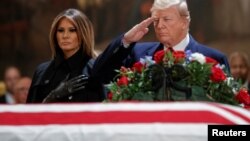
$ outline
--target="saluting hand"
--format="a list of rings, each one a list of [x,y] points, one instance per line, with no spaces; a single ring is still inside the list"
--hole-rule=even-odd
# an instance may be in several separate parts
[[[148,18],[144,20],[140,23],[134,26],[134,27],[124,34],[123,43],[127,44],[131,44],[130,43],[139,41],[146,33],[148,33],[149,30],[148,27],[153,21],[154,19],[151,17]]]

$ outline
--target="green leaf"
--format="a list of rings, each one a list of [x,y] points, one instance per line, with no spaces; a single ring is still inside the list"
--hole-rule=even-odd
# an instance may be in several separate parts
[[[153,92],[138,92],[134,94],[132,98],[132,100],[147,101],[154,101],[153,94]]]
[[[186,94],[183,92],[178,91],[173,89],[170,89],[171,94],[171,98],[175,101],[182,101],[186,100]]]
[[[192,86],[192,93],[191,100],[196,101],[214,101],[208,97],[207,98],[206,91],[204,90],[205,89],[199,86]]]

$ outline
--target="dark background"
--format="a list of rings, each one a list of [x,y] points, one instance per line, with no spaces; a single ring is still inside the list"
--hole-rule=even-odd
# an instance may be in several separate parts
[[[77,8],[86,14],[94,24],[96,36],[96,52],[101,53],[111,40],[113,38],[126,31],[133,26],[150,15],[150,8],[153,0],[68,0],[0,0],[0,80],[3,78],[3,72],[5,67],[12,64],[16,65],[20,68],[24,75],[32,76],[33,73],[37,65],[51,58],[51,54],[48,42],[48,35],[53,18],[60,12],[68,8]],[[189,7],[191,14],[191,18],[190,33],[200,42],[224,52],[227,56],[234,51],[242,51],[248,53],[250,56],[250,27],[249,29],[250,21],[249,17],[250,13],[250,0],[188,0]],[[152,26],[150,26],[150,33],[141,41],[155,41],[154,32]]]

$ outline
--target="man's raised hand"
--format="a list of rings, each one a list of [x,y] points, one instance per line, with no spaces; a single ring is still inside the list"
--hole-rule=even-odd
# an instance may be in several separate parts
[[[148,27],[153,21],[154,19],[151,17],[148,18],[144,20],[140,23],[134,26],[134,27],[124,34],[123,41],[124,44],[128,44],[139,41],[146,33],[148,33],[149,30]]]

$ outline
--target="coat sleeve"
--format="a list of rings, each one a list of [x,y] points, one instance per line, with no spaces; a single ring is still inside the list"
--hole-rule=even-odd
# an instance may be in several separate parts
[[[111,81],[112,81],[116,74],[115,70],[117,69],[121,69],[119,68],[125,64],[123,63],[127,61],[126,60],[132,49],[135,43],[133,43],[127,48],[125,48],[122,44],[122,39],[123,35],[121,35],[110,43],[103,53],[97,58],[93,67],[92,76],[98,77],[99,81],[100,80],[105,84],[110,82]]]
[[[27,98],[26,103],[33,103],[37,101],[37,90],[38,90],[36,86],[41,82],[43,74],[44,74],[50,63],[51,62],[47,62],[40,64],[36,69],[34,75],[33,73],[32,81],[28,94]]]

